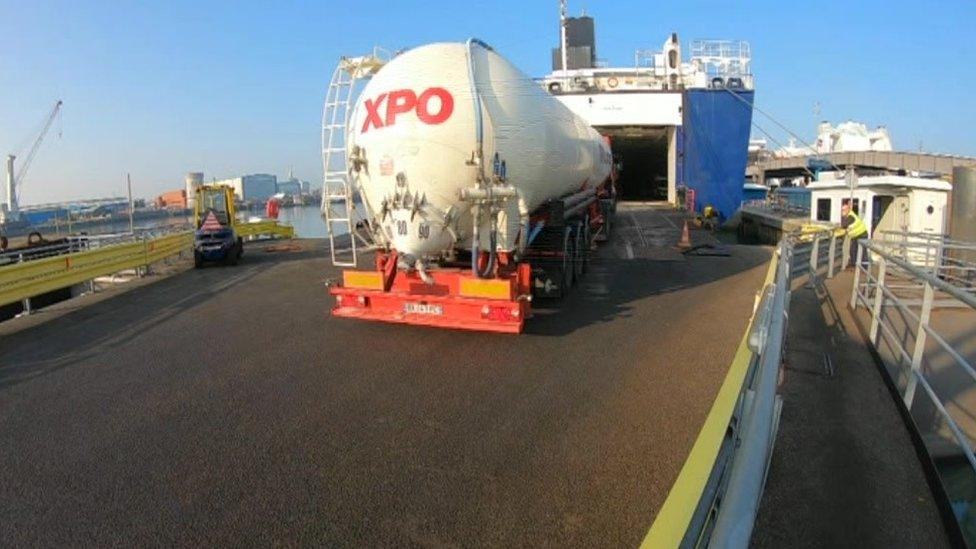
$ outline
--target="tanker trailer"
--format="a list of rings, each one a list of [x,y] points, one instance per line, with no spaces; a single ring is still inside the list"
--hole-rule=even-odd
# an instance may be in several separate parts
[[[471,39],[466,43],[435,43],[404,52],[385,64],[363,89],[348,120],[346,146],[351,182],[361,197],[378,244],[375,271],[345,270],[342,282],[329,288],[337,301],[332,313],[338,316],[487,331],[520,332],[529,313],[532,295],[562,296],[583,273],[593,240],[607,237],[614,201],[611,154],[607,140],[483,42]]]

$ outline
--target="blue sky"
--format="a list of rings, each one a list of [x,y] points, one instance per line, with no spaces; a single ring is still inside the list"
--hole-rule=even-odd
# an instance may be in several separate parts
[[[251,172],[288,173],[310,180],[320,179],[319,128],[323,95],[338,56],[365,52],[375,44],[395,49],[437,41],[482,37],[531,76],[548,72],[550,50],[557,42],[557,1],[536,0],[384,2],[143,2],[0,0],[0,152],[6,154],[27,144],[57,97],[65,101],[62,122],[51,131],[28,176],[21,200],[26,203],[121,193],[126,172],[131,172],[137,196],[149,196],[180,185],[185,171],[204,171],[208,179]],[[922,7],[916,2],[761,2],[756,4],[692,2],[665,3],[629,1],[570,1],[572,15],[583,9],[596,18],[598,56],[616,65],[631,65],[635,48],[658,48],[672,30],[686,43],[695,38],[731,38],[751,41],[757,85],[757,104],[805,137],[812,138],[818,118],[839,122],[848,118],[889,126],[896,148],[976,155],[976,42],[971,33],[976,14],[976,1],[943,2],[939,7]],[[786,136],[757,114],[756,120],[783,142]],[[814,103],[821,103],[821,115],[814,115]]]

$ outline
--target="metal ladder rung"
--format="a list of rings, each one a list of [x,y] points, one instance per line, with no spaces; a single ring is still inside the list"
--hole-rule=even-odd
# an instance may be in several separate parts
[[[357,228],[356,224],[360,218],[357,214],[346,162],[346,129],[353,111],[352,105],[356,98],[356,82],[370,78],[383,63],[375,52],[372,56],[364,57],[364,64],[357,65],[344,58],[334,71],[325,99],[322,123],[323,184],[321,210],[328,230],[332,263],[337,266],[355,266],[358,261],[357,241],[361,241],[369,248],[374,246],[371,240],[377,236],[368,228]],[[348,228],[349,246],[337,250],[335,224],[342,228]]]

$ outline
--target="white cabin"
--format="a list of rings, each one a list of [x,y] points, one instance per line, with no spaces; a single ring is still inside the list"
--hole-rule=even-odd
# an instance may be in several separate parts
[[[870,237],[874,237],[875,231],[904,231],[918,233],[945,234],[948,214],[947,210],[948,196],[952,186],[943,180],[890,175],[856,177],[853,191],[854,209],[867,225]],[[811,192],[811,220],[839,224],[841,220],[841,206],[851,200],[852,189],[841,173],[824,173],[821,180],[810,183],[807,187]]]

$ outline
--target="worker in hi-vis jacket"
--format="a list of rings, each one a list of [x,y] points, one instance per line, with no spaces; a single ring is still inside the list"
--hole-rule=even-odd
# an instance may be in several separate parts
[[[853,268],[856,264],[858,240],[865,238],[868,232],[867,226],[864,222],[851,208],[850,203],[843,203],[841,210],[842,216],[841,225],[846,231],[847,236],[851,239],[850,248],[850,256],[849,267]],[[867,257],[865,251],[865,258]]]

